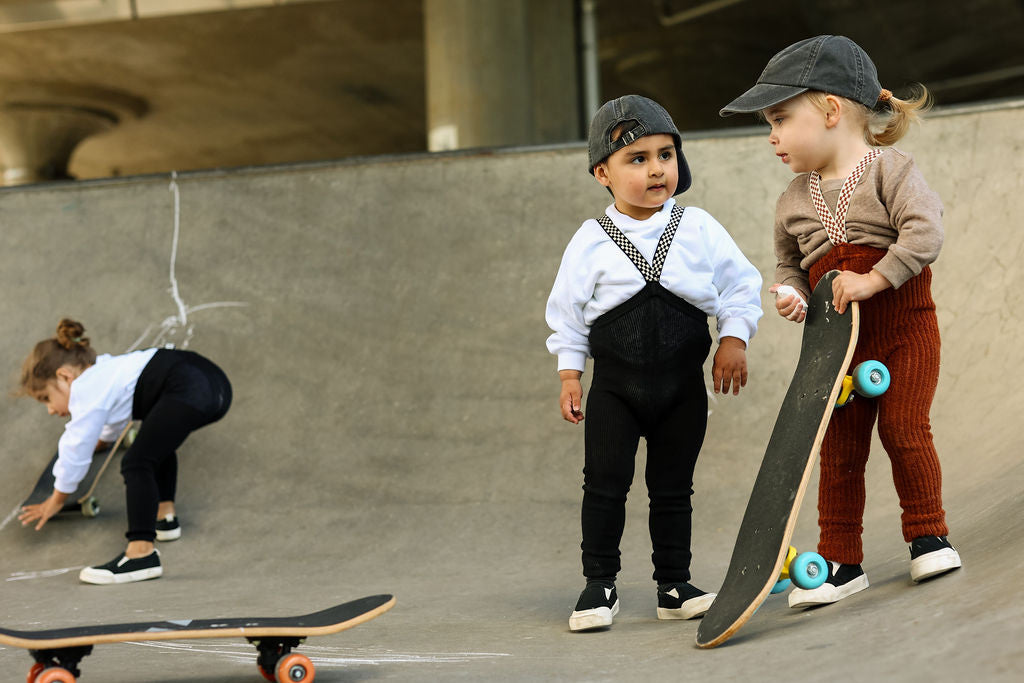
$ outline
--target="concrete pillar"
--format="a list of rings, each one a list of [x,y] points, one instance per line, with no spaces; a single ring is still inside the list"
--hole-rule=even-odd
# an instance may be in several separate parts
[[[104,89],[55,84],[0,83],[0,185],[14,185],[70,178],[68,163],[76,147],[86,138],[109,130],[126,118],[141,116],[147,108],[143,101],[121,92]]]
[[[578,49],[574,0],[424,0],[428,148],[432,151],[477,147],[550,143],[577,140],[582,137],[579,90]]]

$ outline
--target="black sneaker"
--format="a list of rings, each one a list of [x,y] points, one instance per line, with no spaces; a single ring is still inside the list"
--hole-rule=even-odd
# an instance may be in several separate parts
[[[693,586],[689,582],[660,584],[657,591],[658,599],[657,617],[662,620],[692,619],[703,616],[708,610],[716,597],[715,593],[707,593]]]
[[[913,539],[910,546],[911,560],[911,579],[917,583],[961,567],[961,559],[958,553],[948,541],[946,536],[924,536]]]
[[[589,581],[580,596],[569,621],[570,630],[575,632],[611,626],[614,616],[619,612],[619,603],[614,583],[610,581]]]
[[[128,559],[123,552],[115,559],[103,565],[85,568],[81,570],[79,577],[82,582],[102,585],[134,582],[157,578],[163,574],[158,550],[154,550],[151,554],[142,558]]]
[[[168,515],[163,518],[157,520],[155,526],[156,536],[156,540],[164,542],[176,540],[181,537],[181,529],[179,521],[175,515]]]
[[[788,601],[791,608],[803,608],[834,603],[853,594],[866,589],[869,585],[866,575],[860,565],[852,565],[827,562],[828,570],[828,577],[825,583],[817,588],[808,590],[796,588],[790,593]]]

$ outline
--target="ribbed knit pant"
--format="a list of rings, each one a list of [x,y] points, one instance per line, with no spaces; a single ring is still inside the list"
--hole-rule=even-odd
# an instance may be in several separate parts
[[[846,564],[860,564],[863,560],[862,536],[865,501],[865,469],[870,450],[872,430],[877,418],[879,438],[891,461],[894,482],[903,512],[901,517],[904,540],[908,542],[919,536],[948,534],[941,496],[941,471],[930,428],[929,414],[938,379],[940,342],[934,303],[930,294],[931,272],[928,267],[897,290],[887,289],[860,303],[860,335],[850,368],[863,361],[877,359],[888,367],[892,380],[888,392],[875,399],[860,397],[834,411],[822,445],[818,510],[820,533],[818,552],[829,560]],[[867,273],[887,252],[875,248],[845,244],[836,246],[809,270],[812,288],[824,274],[833,269]]]

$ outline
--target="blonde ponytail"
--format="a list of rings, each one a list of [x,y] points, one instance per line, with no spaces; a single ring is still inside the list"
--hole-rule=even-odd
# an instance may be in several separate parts
[[[879,99],[889,104],[888,108],[874,110],[869,114],[865,134],[866,142],[872,146],[890,146],[897,142],[908,132],[911,125],[920,121],[922,116],[933,106],[933,100],[927,89],[920,84],[913,88],[910,98],[905,100],[893,96],[889,90],[883,90]]]

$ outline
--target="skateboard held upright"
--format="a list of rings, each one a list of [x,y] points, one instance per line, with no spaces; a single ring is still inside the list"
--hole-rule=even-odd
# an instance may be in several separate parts
[[[811,296],[806,315],[798,364],[776,421],[742,521],[725,580],[714,602],[698,627],[696,642],[702,648],[715,647],[729,638],[750,618],[774,587],[786,562],[790,542],[800,506],[831,415],[834,409],[855,349],[859,328],[859,307],[854,301],[842,316],[833,307],[832,283],[839,271],[832,271],[821,279]]]

